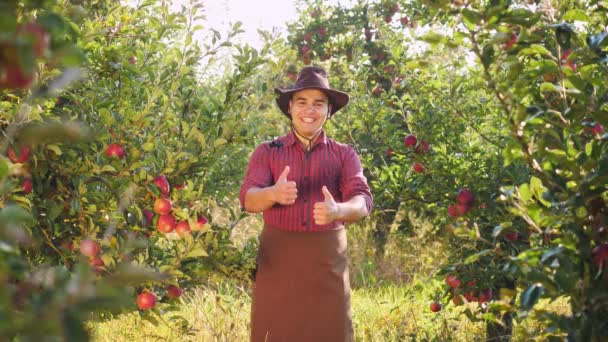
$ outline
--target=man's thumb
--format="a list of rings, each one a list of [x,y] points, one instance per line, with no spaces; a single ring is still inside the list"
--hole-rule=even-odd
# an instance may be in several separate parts
[[[290,170],[290,167],[288,166],[287,165],[279,177],[278,180],[287,181],[287,176]]]
[[[329,201],[333,201],[333,197],[325,185],[324,187],[323,185],[322,190],[322,191],[324,195],[324,199],[326,202]]]

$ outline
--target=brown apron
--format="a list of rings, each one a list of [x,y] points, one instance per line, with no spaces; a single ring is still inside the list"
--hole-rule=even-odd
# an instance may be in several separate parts
[[[335,230],[323,232],[286,232],[266,226],[261,234],[258,258],[258,268],[253,293],[251,325],[251,342],[296,342],[300,341],[329,342],[353,341],[353,331],[350,304],[350,288],[347,255],[347,241],[344,227]]]

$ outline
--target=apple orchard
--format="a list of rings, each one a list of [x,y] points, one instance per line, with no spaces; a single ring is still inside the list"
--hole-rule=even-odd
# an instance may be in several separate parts
[[[436,315],[463,305],[464,319],[485,323],[488,339],[511,335],[514,324],[531,318],[540,299],[567,300],[570,312],[533,315],[544,327],[542,338],[599,341],[608,336],[608,190],[608,22],[602,1],[360,1],[346,7],[321,1],[298,1],[299,18],[289,24],[286,38],[263,31],[264,45],[258,49],[232,42],[242,31],[238,22],[226,34],[205,26],[203,2],[195,1],[174,11],[163,1],[148,0],[131,7],[114,1],[9,0],[0,4],[0,112],[2,123],[0,238],[0,339],[53,337],[88,339],[85,323],[98,315],[135,311],[152,323],[176,306],[183,293],[201,284],[228,278],[249,286],[255,269],[256,237],[235,245],[231,231],[248,216],[239,208],[236,197],[251,150],[259,143],[281,134],[289,127],[275,108],[272,87],[291,84],[303,65],[321,65],[330,71],[330,84],[351,94],[353,101],[327,128],[329,135],[358,149],[375,200],[374,214],[364,222],[373,245],[374,262],[383,263],[388,240],[417,231],[413,217],[431,224],[424,239],[446,238],[449,257],[434,275],[446,284],[428,302],[428,313]],[[172,315],[172,324],[187,331],[187,319]]]

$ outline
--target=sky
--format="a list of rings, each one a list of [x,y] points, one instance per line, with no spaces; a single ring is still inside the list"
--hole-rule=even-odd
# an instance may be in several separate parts
[[[257,48],[261,47],[262,43],[257,31],[258,28],[270,31],[273,27],[277,27],[285,38],[286,34],[286,22],[293,20],[297,17],[295,0],[205,0],[203,3],[205,7],[204,13],[207,18],[207,27],[216,29],[221,33],[226,33],[231,25],[237,21],[241,21],[245,32],[239,35],[240,41],[249,43],[253,47]],[[174,4],[187,3],[187,1],[181,0],[173,0]]]

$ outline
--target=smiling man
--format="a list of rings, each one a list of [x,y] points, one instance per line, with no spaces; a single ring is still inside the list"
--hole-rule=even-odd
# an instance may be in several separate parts
[[[327,137],[323,129],[325,122],[348,103],[350,97],[346,93],[330,88],[326,71],[318,67],[305,67],[300,73],[293,87],[286,89],[276,88],[278,108],[291,120],[291,131],[286,135],[260,145],[252,154],[239,197],[242,206],[250,213],[263,213],[264,222],[258,255],[258,267],[253,294],[251,333],[251,341],[352,341],[354,337],[351,317],[349,273],[345,224],[356,221],[370,214],[372,207],[372,198],[358,155],[352,146],[339,143]]]

